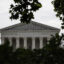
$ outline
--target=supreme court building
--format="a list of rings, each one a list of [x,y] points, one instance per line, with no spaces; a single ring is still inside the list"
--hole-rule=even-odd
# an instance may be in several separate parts
[[[27,24],[23,23],[16,24],[2,29],[0,30],[1,36],[1,41],[3,45],[7,39],[10,43],[10,47],[11,45],[15,48],[19,48],[32,49],[36,49],[43,48],[43,46],[44,46],[48,43],[47,40],[49,40],[51,36],[52,35],[56,35],[54,34],[59,33],[60,30],[57,28],[49,26],[35,22],[31,21],[33,22]]]

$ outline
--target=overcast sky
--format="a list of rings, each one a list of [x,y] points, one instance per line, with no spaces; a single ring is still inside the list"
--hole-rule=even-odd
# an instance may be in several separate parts
[[[60,28],[61,24],[60,20],[58,20],[60,19],[55,16],[55,12],[53,10],[53,5],[51,3],[52,0],[39,0],[42,4],[43,7],[39,10],[37,12],[36,11],[34,15],[35,17],[34,21],[46,24],[52,26],[59,28]],[[13,0],[0,0],[0,29],[4,27],[9,26],[13,24],[19,23],[20,21],[18,20],[14,21],[16,20],[11,21],[9,18],[10,14],[7,12],[9,12],[10,4],[13,3]]]

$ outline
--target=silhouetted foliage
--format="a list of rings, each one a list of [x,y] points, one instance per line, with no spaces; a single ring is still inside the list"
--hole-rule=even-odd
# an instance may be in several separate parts
[[[62,26],[62,30],[64,27],[64,0],[53,0],[52,3],[54,6],[54,10],[56,13],[57,11],[56,16],[60,18],[60,20],[62,20],[63,21]]]
[[[64,49],[60,47],[62,38],[64,37],[63,35],[61,36],[60,37],[57,33],[54,37],[53,35],[51,39],[50,38],[49,44],[45,47],[43,49],[43,54],[44,52],[43,57],[43,61],[42,59],[43,64],[64,64]]]
[[[7,41],[4,45],[0,45],[0,64],[11,64],[12,57],[13,51],[12,47],[10,47]]]
[[[36,11],[43,6],[41,4],[38,0],[13,0],[15,4],[13,5],[12,3],[10,6],[10,11],[8,11],[12,14],[11,15],[10,19],[21,19],[19,20],[24,23],[28,23],[32,20],[30,19],[34,19],[33,11],[34,13]]]

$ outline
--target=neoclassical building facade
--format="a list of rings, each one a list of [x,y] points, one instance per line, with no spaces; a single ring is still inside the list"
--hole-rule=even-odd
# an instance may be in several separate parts
[[[35,22],[32,21],[32,22],[28,24],[22,23],[17,24],[12,26],[7,27],[0,30],[1,34],[1,43],[4,44],[6,40],[7,42],[7,39],[10,43],[10,46],[13,46],[15,48],[19,48],[32,49],[36,49],[43,48],[43,46],[44,46],[49,42],[46,42],[50,39],[51,35],[56,35],[54,34],[59,33],[60,30],[57,28],[56,28],[42,24]]]

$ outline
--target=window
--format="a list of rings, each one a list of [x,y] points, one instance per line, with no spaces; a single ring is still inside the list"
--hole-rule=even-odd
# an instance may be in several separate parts
[[[27,38],[27,49],[32,49],[32,38]]]
[[[15,51],[16,48],[16,38],[12,38],[12,46]]]
[[[24,39],[22,38],[19,39],[20,48],[23,48],[24,46]]]
[[[8,38],[4,38],[4,42],[5,44],[9,44],[10,43]]]
[[[47,43],[47,37],[43,37],[43,45],[44,47]]]
[[[40,48],[40,39],[39,38],[35,38],[35,48],[38,49]]]

